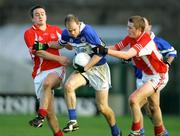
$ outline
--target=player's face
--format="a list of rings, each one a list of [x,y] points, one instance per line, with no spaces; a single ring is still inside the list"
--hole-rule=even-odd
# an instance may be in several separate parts
[[[38,8],[33,11],[33,16],[32,20],[35,25],[40,25],[38,26],[46,25],[46,22],[47,18],[45,10],[42,8]]]
[[[76,21],[72,21],[68,23],[67,22],[66,26],[70,36],[71,36],[75,38],[80,34],[80,24],[75,22]]]
[[[140,29],[136,29],[134,26],[134,23],[128,22],[128,26],[127,24],[128,30],[128,36],[135,39],[139,37],[141,33],[141,30]]]

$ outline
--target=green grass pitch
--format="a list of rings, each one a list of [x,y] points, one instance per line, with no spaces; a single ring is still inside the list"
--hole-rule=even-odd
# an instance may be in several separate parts
[[[34,117],[33,115],[1,115],[0,113],[0,136],[53,136],[48,126],[46,120],[43,127],[41,128],[33,128],[28,125],[28,121]],[[71,133],[64,134],[64,136],[111,136],[109,127],[105,120],[104,116],[98,115],[100,116],[86,117],[81,117],[83,116],[78,117],[80,128],[79,130]],[[170,136],[179,136],[180,134],[180,117],[176,116],[164,116],[164,120],[165,124],[168,129]],[[117,123],[119,127],[121,127],[123,134],[123,136],[127,136],[129,132],[131,125],[131,120],[130,116],[118,116],[117,119]],[[149,119],[145,117],[145,121],[144,121],[146,136],[153,136],[153,128],[151,123]],[[58,118],[60,123],[61,128],[65,125],[68,119],[67,116],[60,116],[59,114]]]

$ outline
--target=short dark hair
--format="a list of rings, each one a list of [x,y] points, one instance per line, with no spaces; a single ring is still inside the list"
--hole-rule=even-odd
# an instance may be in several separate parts
[[[64,23],[65,27],[67,24],[68,23],[72,21],[76,22],[78,25],[79,21],[78,17],[76,17],[76,16],[72,14],[68,14],[65,18]]]
[[[33,19],[33,13],[35,9],[41,8],[45,10],[45,7],[44,7],[40,5],[36,5],[32,7],[29,12],[30,12],[31,19],[32,17]]]

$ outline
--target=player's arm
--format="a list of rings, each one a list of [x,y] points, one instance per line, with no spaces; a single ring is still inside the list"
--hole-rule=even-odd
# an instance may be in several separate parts
[[[125,51],[111,50],[113,49],[106,48],[102,46],[97,46],[99,47],[96,47],[92,49],[95,54],[100,55],[98,54],[102,55],[106,55],[107,54],[118,58],[127,60],[137,55],[137,53],[138,53],[136,49],[132,48],[128,49],[130,50]]]
[[[173,62],[175,57],[173,56],[169,56],[164,62],[170,66],[172,62]]]
[[[109,49],[113,50],[117,50],[118,49],[114,46],[108,46]]]
[[[69,64],[69,59],[67,57],[63,56],[59,56],[55,55],[43,50],[38,50],[40,51],[36,51],[35,55],[42,58],[47,60],[56,61],[60,63],[65,66]]]
[[[71,45],[67,43],[66,44],[62,44],[58,41],[51,41],[53,42],[49,42],[48,45],[50,48],[60,49],[65,48],[69,50],[72,50],[73,49]]]
[[[107,54],[112,56],[115,57],[127,60],[137,55],[137,51],[133,48],[131,48],[127,51],[120,51],[109,49],[108,48]]]
[[[98,63],[102,57],[101,57],[97,55],[93,55],[93,56],[88,64],[84,67],[84,71],[86,71]]]
[[[163,55],[164,61],[164,62],[170,66],[171,64],[174,60],[177,55],[177,52],[174,48],[169,42],[164,39],[159,37],[155,37],[154,41],[155,41],[161,54]]]

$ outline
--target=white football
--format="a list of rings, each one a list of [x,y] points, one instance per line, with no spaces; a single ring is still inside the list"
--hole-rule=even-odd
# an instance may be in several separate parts
[[[79,65],[83,67],[87,65],[89,62],[91,58],[87,53],[82,52],[80,53],[79,53],[74,57],[73,62],[73,66],[75,64]]]

